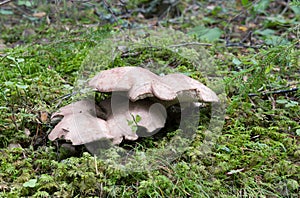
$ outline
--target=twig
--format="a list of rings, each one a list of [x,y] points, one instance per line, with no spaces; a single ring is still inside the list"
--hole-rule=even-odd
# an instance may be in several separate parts
[[[129,53],[131,52],[126,52],[122,54],[121,53],[121,58],[131,57],[135,57],[141,54],[143,52],[135,52]]]
[[[56,98],[55,101],[59,100],[63,100],[68,98],[72,96],[77,94],[79,92],[71,92],[73,93],[63,95],[63,96]]]
[[[261,47],[262,46],[253,46],[252,37],[252,31],[249,31],[245,37],[241,39],[241,41],[236,43],[232,43],[229,41],[229,37],[226,38],[226,47],[235,47],[250,48],[257,49]],[[250,44],[251,45],[247,45],[243,44],[243,42],[247,41],[245,40],[249,40]]]
[[[6,0],[2,2],[0,2],[0,6],[2,6],[12,1],[13,0]]]
[[[212,46],[212,44],[206,43],[191,42],[187,43],[185,43],[173,45],[167,46],[170,47],[178,47],[191,45],[195,45],[208,46]]]
[[[288,1],[284,3],[286,4],[285,7],[280,14],[280,15],[284,15],[289,8],[290,0],[288,0]]]
[[[246,45],[242,43],[226,43],[226,47],[236,47],[249,48],[258,49],[262,47],[263,46],[256,46]]]
[[[250,46],[252,43],[252,31],[249,31],[245,37],[243,38],[242,39],[240,43],[242,43],[246,41],[248,39],[250,42]]]
[[[263,95],[277,94],[281,94],[293,92],[298,91],[299,88],[291,88],[293,89],[283,90],[278,90],[274,91],[264,92],[260,94],[252,93],[248,94],[249,97],[252,97],[261,95],[265,96]]]
[[[118,20],[114,12],[111,8],[111,7],[107,1],[105,0],[103,0],[104,5],[106,9],[110,12],[116,23]]]
[[[62,102],[62,101],[68,98],[77,94],[79,92],[72,92],[72,93],[64,95],[60,97],[55,99],[55,101],[59,100],[55,107],[56,109]]]

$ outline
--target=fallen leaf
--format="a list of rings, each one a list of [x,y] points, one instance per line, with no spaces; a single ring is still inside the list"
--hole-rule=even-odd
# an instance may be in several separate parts
[[[244,32],[245,32],[249,29],[245,26],[239,26],[238,29]]]
[[[24,132],[27,137],[29,137],[31,133],[29,129],[26,128],[25,127]]]
[[[47,123],[48,117],[48,113],[43,111],[44,112],[40,112],[40,118],[41,122],[45,123],[46,121]]]
[[[46,12],[36,12],[38,13],[34,13],[32,16],[34,17],[41,18],[45,16],[46,16]]]

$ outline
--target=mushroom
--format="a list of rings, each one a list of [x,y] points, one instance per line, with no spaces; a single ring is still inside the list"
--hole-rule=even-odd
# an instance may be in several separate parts
[[[129,98],[132,102],[149,97],[156,97],[161,100],[172,100],[176,98],[176,94],[173,90],[173,86],[169,86],[161,82],[161,78],[155,74],[148,70],[140,67],[129,67],[120,67],[107,70],[101,72],[93,78],[91,80],[88,85],[100,92],[115,92],[120,91],[127,92]]]
[[[59,117],[63,116],[62,120],[58,123],[48,136],[49,139],[53,141],[58,138],[61,139],[70,140],[73,145],[79,145],[99,140],[103,138],[111,139],[115,138],[109,133],[109,129],[106,121],[97,117],[97,112],[99,114],[100,108],[95,105],[93,101],[87,100],[83,100],[73,103],[61,108],[58,112],[54,113],[51,117],[51,120],[55,119]]]
[[[48,137],[52,141],[58,138],[72,141],[72,145],[80,145],[104,139],[111,139],[113,144],[120,144],[123,139],[132,140],[136,140],[140,135],[136,134],[139,130],[140,126],[146,134],[155,132],[164,127],[167,115],[165,109],[162,105],[148,100],[138,101],[136,103],[128,102],[128,99],[117,95],[113,97],[113,104],[111,98],[101,101],[99,105],[101,108],[97,106],[91,100],[84,100],[76,102],[61,108],[59,112],[55,113],[51,118],[52,120],[63,115],[63,119],[55,127],[51,132]],[[106,120],[103,119],[105,116]]]
[[[140,99],[143,99],[147,97],[155,97],[159,100],[163,102],[167,107],[175,103],[178,103],[178,99],[181,102],[190,102],[194,101],[209,102],[218,102],[218,98],[216,94],[210,89],[203,84],[185,75],[181,74],[171,74],[163,76],[159,76],[153,73],[146,69],[139,67],[119,67],[110,70],[106,70],[101,72],[92,79],[89,83],[89,85],[98,91],[103,92],[112,92],[121,91],[126,92],[130,100],[134,102]]]
[[[171,86],[176,94],[176,99],[181,101],[179,102],[197,102],[195,101],[211,103],[212,102],[217,102],[220,100],[219,99],[215,92],[214,92],[209,88],[203,84],[183,74],[177,73],[175,74],[169,74],[162,77],[161,78],[163,83],[164,83],[169,86]]]
[[[160,129],[164,127],[166,121],[167,115],[165,107],[159,103],[155,103],[149,100],[141,100],[134,102],[129,101],[126,97],[119,95],[114,95],[110,98],[100,102],[99,106],[106,112],[107,119],[107,123],[110,129],[110,133],[115,137],[113,143],[116,144],[120,144],[123,138],[117,134],[122,134],[126,140],[135,140],[142,136],[147,136],[156,132]]]
[[[121,67],[100,72],[88,84],[98,92],[112,92],[112,97],[102,101],[97,106],[93,101],[87,100],[79,101],[66,106],[60,109],[60,112],[55,113],[51,118],[53,120],[63,116],[62,120],[55,127],[48,136],[50,140],[61,138],[71,141],[73,145],[85,144],[103,139],[111,139],[113,144],[120,144],[123,139],[131,140],[135,140],[142,136],[149,136],[163,128],[166,122],[167,114],[166,109],[171,106],[177,104],[187,104],[189,105],[194,102],[218,102],[219,100],[216,94],[210,89],[201,83],[189,77],[182,74],[171,74],[164,76],[159,76],[146,69],[139,67]]]

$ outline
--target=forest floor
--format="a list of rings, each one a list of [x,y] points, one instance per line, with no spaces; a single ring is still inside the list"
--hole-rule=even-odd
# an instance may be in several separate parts
[[[299,1],[260,0],[253,3],[249,1],[164,1],[160,0],[110,1],[28,1],[0,1],[0,111],[0,197],[300,197],[300,106],[300,57],[300,6]],[[180,72],[205,83],[218,94],[221,102],[214,121],[205,110],[199,112],[201,118],[191,141],[177,158],[168,160],[161,156],[161,150],[176,137],[177,129],[161,135],[140,139],[132,143],[123,143],[119,146],[138,154],[136,163],[120,163],[114,153],[109,153],[107,159],[94,155],[86,146],[68,147],[64,141],[50,141],[47,137],[55,125],[50,118],[59,108],[87,95],[82,88],[82,81],[87,80],[99,71],[125,65],[148,67],[158,74],[169,72]],[[154,167],[144,166],[143,161],[151,162]],[[124,48],[134,49],[129,54],[124,52]]]

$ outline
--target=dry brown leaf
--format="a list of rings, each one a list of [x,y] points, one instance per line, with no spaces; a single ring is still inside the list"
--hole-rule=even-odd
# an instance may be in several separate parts
[[[46,16],[46,12],[36,12],[38,13],[33,13],[32,17],[33,16],[34,17],[41,18],[45,16]]]
[[[238,29],[244,32],[248,31],[248,28],[245,26],[238,26]]]
[[[48,113],[43,111],[44,112],[40,112],[40,118],[41,122],[45,123],[46,122],[47,122],[48,117]]]

